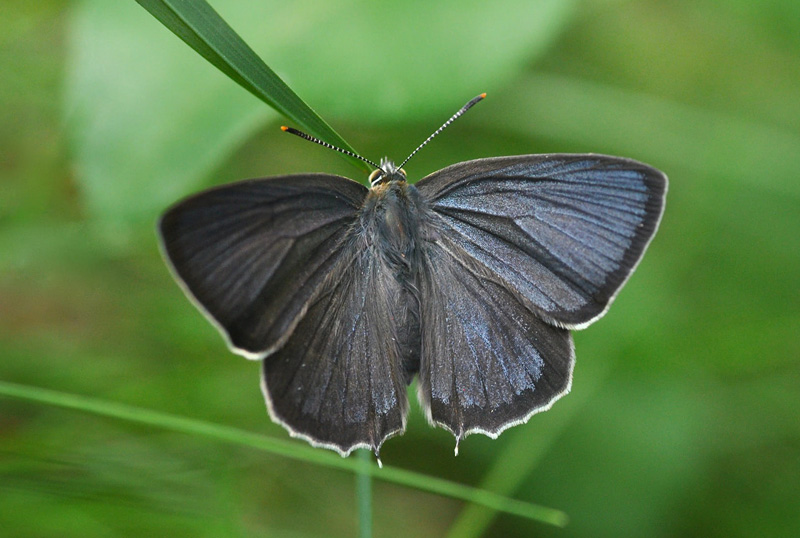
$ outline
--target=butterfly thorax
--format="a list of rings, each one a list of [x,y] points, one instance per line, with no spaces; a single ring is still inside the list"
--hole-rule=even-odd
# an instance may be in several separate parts
[[[420,218],[424,211],[423,202],[416,188],[402,179],[379,183],[370,189],[361,211],[361,221],[367,241],[376,249],[376,254],[382,258],[388,266],[402,273],[414,266],[416,250],[419,242]]]

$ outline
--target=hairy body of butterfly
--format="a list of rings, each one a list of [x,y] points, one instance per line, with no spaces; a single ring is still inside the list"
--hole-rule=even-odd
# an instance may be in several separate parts
[[[164,251],[182,287],[219,328],[234,351],[263,362],[262,385],[271,417],[297,436],[346,455],[356,447],[378,449],[387,438],[404,430],[408,407],[406,388],[417,374],[419,398],[431,423],[449,429],[459,440],[473,431],[493,436],[547,408],[570,388],[575,355],[569,330],[583,328],[603,315],[643,254],[656,229],[663,210],[667,179],[661,172],[635,161],[598,155],[531,155],[470,161],[451,166],[410,185],[402,172],[389,165],[370,189],[344,177],[316,174],[251,180],[212,189],[181,202],[167,212],[159,223]]]

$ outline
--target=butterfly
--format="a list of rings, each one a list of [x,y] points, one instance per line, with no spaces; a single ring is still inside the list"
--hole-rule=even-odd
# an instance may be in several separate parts
[[[411,184],[402,168],[385,159],[378,165],[351,153],[374,166],[369,188],[348,178],[327,174],[306,174],[254,179],[212,188],[177,203],[159,221],[162,251],[179,285],[222,334],[233,352],[262,361],[261,385],[270,416],[295,436],[346,455],[356,448],[370,448],[377,454],[385,440],[405,431],[408,409],[407,386],[418,376],[418,398],[430,424],[452,431],[457,443],[475,431],[492,437],[548,408],[570,390],[575,354],[570,330],[585,328],[603,315],[644,254],[663,213],[668,179],[662,172],[634,160],[595,154],[550,154],[484,158],[451,165]],[[413,152],[409,158],[451,122],[484,97],[484,93],[469,102]],[[283,128],[301,136],[331,146],[299,131]]]

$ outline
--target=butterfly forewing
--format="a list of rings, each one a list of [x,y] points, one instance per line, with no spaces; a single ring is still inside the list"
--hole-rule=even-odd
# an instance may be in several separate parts
[[[187,292],[219,327],[233,350],[252,358],[260,358],[272,352],[289,337],[306,306],[343,253],[340,245],[348,228],[357,218],[357,212],[368,190],[354,181],[336,176],[318,174],[243,181],[209,190],[181,202],[164,214],[159,225],[163,250],[177,278]]]
[[[602,315],[643,254],[658,225],[663,209],[667,178],[657,170],[632,160],[598,155],[529,155],[483,159],[456,164],[434,173],[416,184],[419,190],[453,233],[452,238],[466,253],[504,281],[510,289],[522,296],[527,306],[547,321],[568,328],[582,328]]]

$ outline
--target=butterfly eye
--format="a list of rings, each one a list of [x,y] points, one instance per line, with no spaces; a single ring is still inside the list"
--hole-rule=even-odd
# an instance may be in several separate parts
[[[370,174],[368,179],[371,186],[375,186],[383,179],[384,175],[384,171],[380,169],[376,169]]]

